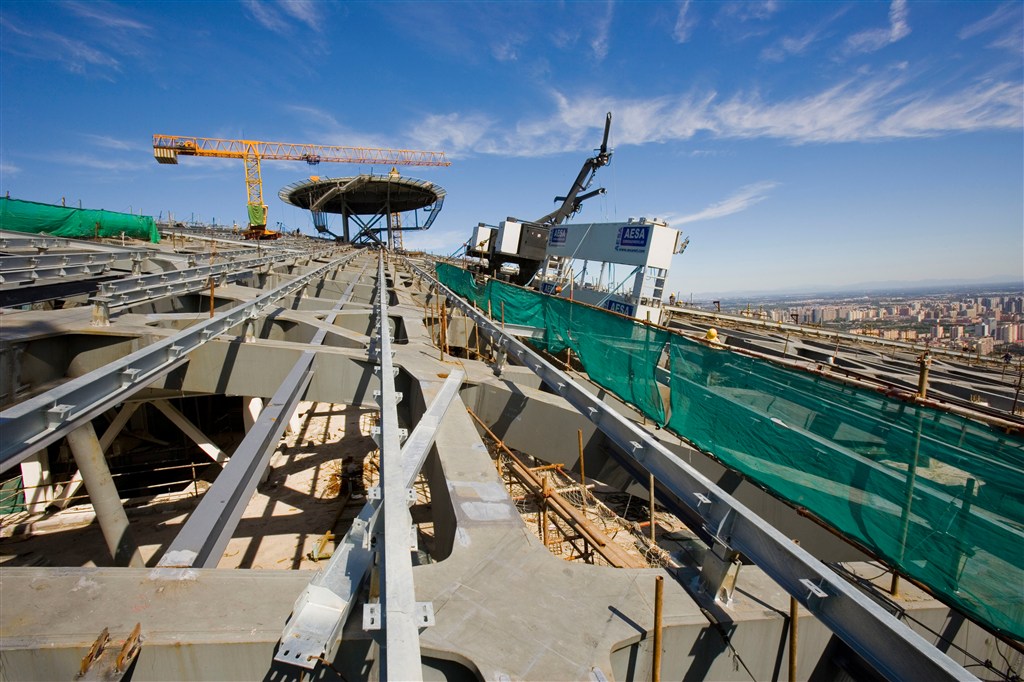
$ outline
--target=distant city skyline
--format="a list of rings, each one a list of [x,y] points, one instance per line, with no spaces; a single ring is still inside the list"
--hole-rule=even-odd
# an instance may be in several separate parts
[[[728,327],[727,316],[731,314],[768,323],[792,323],[815,326],[823,329],[910,343],[922,347],[974,352],[982,356],[1007,352],[1024,357],[1024,290],[1016,287],[1011,289],[981,289],[957,291],[939,291],[870,296],[822,296],[817,298],[765,297],[745,305],[738,299],[713,300],[714,312],[723,314],[723,323]],[[708,307],[703,300],[695,308]]]
[[[686,253],[675,257],[666,290],[688,295],[849,289],[862,282],[1024,279],[1024,5],[1018,2],[789,3],[785,2],[402,3],[246,2],[211,3],[4,2],[0,11],[0,191],[20,199],[137,212],[227,224],[246,221],[242,162],[186,158],[177,166],[159,166],[151,156],[153,133],[447,151],[454,165],[443,169],[401,168],[402,173],[436,182],[447,190],[446,205],[429,232],[407,234],[406,247],[453,253],[479,221],[495,225],[509,215],[530,219],[546,214],[599,142],[606,111],[612,111],[612,162],[595,180],[609,192],[587,202],[575,222],[605,222],[642,216],[662,218],[692,238]],[[265,162],[262,170],[270,220],[312,234],[310,215],[277,199],[278,189],[314,173],[330,177],[391,170],[352,165]]]

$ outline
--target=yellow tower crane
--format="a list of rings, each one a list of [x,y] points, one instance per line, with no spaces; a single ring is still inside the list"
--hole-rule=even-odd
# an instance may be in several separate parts
[[[243,159],[244,163],[247,196],[248,228],[245,233],[245,239],[276,239],[281,235],[266,229],[267,221],[267,207],[263,200],[261,169],[261,160],[285,160],[304,161],[313,166],[321,162],[353,163],[395,166],[450,166],[443,152],[302,144],[162,135],[153,135],[153,149],[156,160],[163,164],[178,164],[178,155],[206,157]]]

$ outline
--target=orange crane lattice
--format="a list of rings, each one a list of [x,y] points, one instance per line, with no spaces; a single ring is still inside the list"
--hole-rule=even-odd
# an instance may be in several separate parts
[[[356,163],[395,166],[450,166],[443,152],[429,151],[319,145],[161,135],[153,135],[153,149],[156,160],[163,164],[178,164],[178,155],[189,156],[244,159],[249,226],[245,233],[246,239],[276,239],[280,234],[267,230],[267,207],[263,200],[261,169],[261,159],[304,161],[312,165],[322,162]]]

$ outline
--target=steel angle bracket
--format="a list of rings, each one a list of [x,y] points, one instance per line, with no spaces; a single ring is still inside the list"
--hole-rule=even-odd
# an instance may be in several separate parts
[[[340,543],[326,566],[318,572],[296,600],[291,617],[285,627],[275,657],[275,661],[310,669],[315,668],[321,658],[332,661],[339,647],[341,631],[355,603],[355,599],[372,563],[373,552],[370,548],[369,538],[377,525],[379,501],[373,500],[366,503]]]

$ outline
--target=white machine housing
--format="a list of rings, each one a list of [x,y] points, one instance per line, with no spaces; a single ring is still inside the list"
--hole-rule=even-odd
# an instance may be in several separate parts
[[[497,229],[496,240],[492,252],[497,254],[510,255],[519,255],[519,250],[522,227],[522,223],[509,219],[500,223]]]
[[[659,220],[631,219],[626,222],[573,224],[565,224],[550,228],[547,247],[548,262],[538,278],[540,291],[572,298],[638,319],[660,320],[661,301],[673,255],[682,252],[686,244],[681,233]],[[628,276],[620,282],[611,281],[615,265],[633,267]],[[599,272],[597,281],[586,281],[584,273],[593,274],[595,263]]]
[[[489,243],[494,234],[497,232],[497,228],[480,223],[474,230],[472,240],[469,247],[471,251],[481,252],[486,253],[488,249]]]

